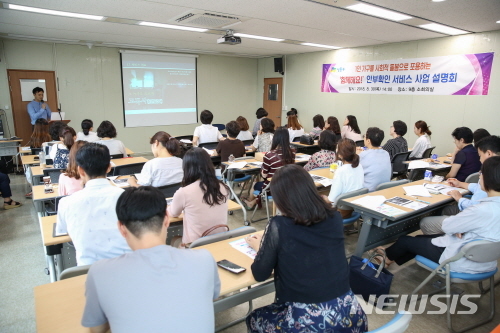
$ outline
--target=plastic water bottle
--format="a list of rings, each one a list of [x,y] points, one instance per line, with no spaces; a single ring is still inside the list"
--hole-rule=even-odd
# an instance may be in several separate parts
[[[228,158],[228,162],[231,163],[235,161],[235,158],[233,154],[231,154]]]
[[[42,168],[45,164],[45,158],[44,154],[45,155],[43,151],[41,151],[41,153],[40,151],[38,155],[39,157],[39,161],[41,167],[42,165]]]
[[[338,164],[335,162],[331,164],[330,167],[330,172],[335,173],[338,168]]]

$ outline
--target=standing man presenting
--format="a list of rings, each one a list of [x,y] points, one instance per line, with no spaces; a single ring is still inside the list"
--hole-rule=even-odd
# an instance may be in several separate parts
[[[51,112],[50,108],[47,103],[43,101],[44,94],[44,90],[39,87],[35,87],[33,91],[34,100],[27,104],[27,110],[29,114],[31,119],[32,129],[34,128],[34,125],[37,119],[43,118],[50,122],[51,118]]]

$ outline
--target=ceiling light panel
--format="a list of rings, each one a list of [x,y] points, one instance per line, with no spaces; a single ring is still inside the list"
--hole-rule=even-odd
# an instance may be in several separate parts
[[[139,25],[146,26],[162,28],[171,29],[181,30],[197,32],[205,32],[209,29],[191,27],[174,25],[158,23],[143,21],[139,23]]]
[[[234,36],[238,36],[239,37],[255,39],[271,41],[277,42],[281,42],[285,40],[283,39],[275,38],[262,36],[245,34],[239,33],[235,33]]]
[[[419,25],[419,27],[430,30],[438,32],[445,34],[452,35],[467,34],[468,32],[466,31],[450,27],[435,23],[431,23],[429,24]]]
[[[52,15],[69,17],[101,21],[106,17],[100,16],[68,12],[45,9],[32,7],[16,5],[12,4],[8,4],[9,9],[22,11],[31,12],[39,14],[45,14]]]
[[[308,46],[316,47],[320,48],[335,49],[340,49],[341,47],[325,45],[323,44],[307,43],[301,43],[301,45]]]
[[[347,9],[369,15],[383,18],[395,21],[400,21],[410,19],[413,17],[406,15],[378,7],[364,4],[358,4],[345,7]]]

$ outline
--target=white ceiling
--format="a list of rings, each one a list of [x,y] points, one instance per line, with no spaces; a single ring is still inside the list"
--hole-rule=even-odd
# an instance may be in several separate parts
[[[5,38],[60,40],[76,43],[87,40],[98,46],[102,43],[155,47],[161,50],[175,50],[184,49],[210,53],[260,57],[319,51],[323,49],[292,43],[305,42],[332,45],[345,48],[441,37],[446,35],[399,23],[360,14],[339,7],[356,0],[252,0],[90,0],[13,0],[8,3],[49,9],[133,20],[130,24],[95,21],[0,9],[0,32]],[[471,32],[491,31],[500,29],[500,0],[449,0],[442,2],[433,2],[429,0],[365,0],[368,2],[404,13],[414,17],[447,25]],[[233,27],[235,32],[287,39],[281,43],[244,38],[241,45],[218,45],[215,40],[224,32],[211,30],[205,33],[190,32],[150,27],[139,26],[133,21],[148,21],[162,23],[172,23],[172,19],[193,10],[202,10],[240,17],[243,22]]]

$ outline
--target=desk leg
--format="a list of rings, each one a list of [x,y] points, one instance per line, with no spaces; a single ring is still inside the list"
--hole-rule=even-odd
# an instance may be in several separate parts
[[[250,222],[248,222],[247,217],[247,212],[239,197],[238,197],[234,191],[233,187],[234,183],[233,181],[227,181],[227,184],[229,188],[231,193],[231,197],[242,207],[243,216],[244,220],[244,225],[246,226],[250,225]]]
[[[372,218],[368,216],[363,216],[363,224],[359,235],[357,244],[356,249],[354,253],[355,256],[361,257],[364,252],[365,252],[365,248],[369,235],[372,225]]]
[[[56,275],[55,268],[54,255],[46,255],[48,267],[50,281],[51,283],[56,282]]]

